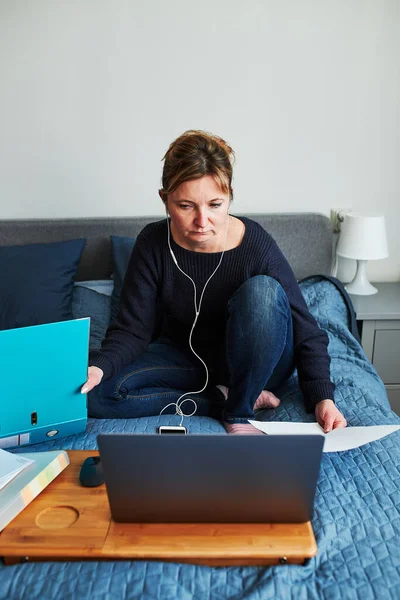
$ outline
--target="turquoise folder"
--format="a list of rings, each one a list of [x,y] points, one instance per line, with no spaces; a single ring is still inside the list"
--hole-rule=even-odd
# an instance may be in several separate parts
[[[87,423],[87,411],[86,396],[79,392],[87,377],[90,319],[86,318],[8,330],[0,331],[0,447],[4,448],[35,443],[84,431]]]

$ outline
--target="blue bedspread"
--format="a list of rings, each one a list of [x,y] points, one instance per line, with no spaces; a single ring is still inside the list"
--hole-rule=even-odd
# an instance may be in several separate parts
[[[226,598],[255,600],[280,599],[313,600],[400,598],[400,431],[380,440],[350,451],[324,455],[316,494],[313,526],[318,545],[318,555],[306,566],[289,565],[265,568],[246,567],[217,568],[158,562],[123,561],[119,562],[33,563],[6,567],[0,563],[0,599],[73,599],[88,598],[197,599],[201,600]],[[336,386],[335,400],[351,426],[382,424],[400,424],[400,419],[390,409],[384,387],[376,372],[347,328],[347,311],[340,294],[332,284],[326,281],[308,281],[300,285],[309,307],[321,326],[327,331],[330,338],[331,374]],[[176,423],[176,416],[116,421],[90,420],[86,434],[34,446],[38,450],[57,448],[75,449],[94,448],[98,431],[153,432],[159,423]],[[296,379],[295,375],[280,389],[281,405],[277,410],[263,412],[258,418],[277,420],[312,421],[314,416],[305,413]],[[222,432],[222,426],[214,419],[193,417],[185,421],[190,432],[203,433]]]

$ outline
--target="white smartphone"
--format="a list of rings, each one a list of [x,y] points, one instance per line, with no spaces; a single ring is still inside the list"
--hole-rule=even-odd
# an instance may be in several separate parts
[[[186,434],[187,432],[186,427],[182,426],[159,426],[158,429],[158,433],[161,434]]]

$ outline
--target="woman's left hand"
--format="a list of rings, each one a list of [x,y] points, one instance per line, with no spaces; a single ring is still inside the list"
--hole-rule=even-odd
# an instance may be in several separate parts
[[[324,429],[324,433],[327,433],[332,430],[336,428],[345,428],[347,425],[347,421],[331,399],[327,399],[321,401],[316,404],[315,411],[316,418],[318,423]]]

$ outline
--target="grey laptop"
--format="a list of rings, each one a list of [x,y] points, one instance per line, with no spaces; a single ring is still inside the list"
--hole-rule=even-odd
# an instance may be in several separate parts
[[[324,442],[323,435],[256,435],[252,436],[230,435],[159,435],[101,434],[97,438],[112,517],[116,522],[191,523],[270,523],[274,522],[287,523],[305,522],[311,519]]]

